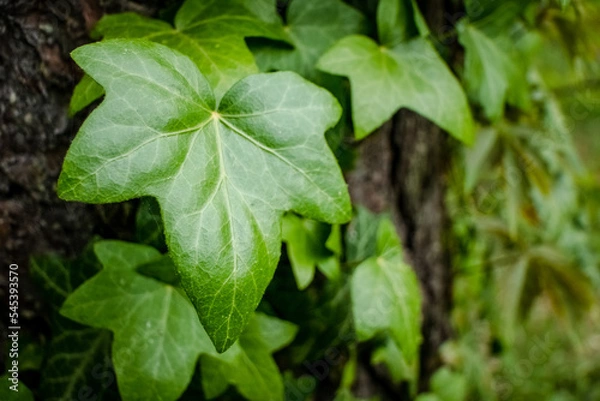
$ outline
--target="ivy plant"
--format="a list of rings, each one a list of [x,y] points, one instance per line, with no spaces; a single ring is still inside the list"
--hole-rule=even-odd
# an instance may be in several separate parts
[[[450,345],[440,351],[446,364],[430,378],[430,391],[416,394],[423,385],[420,356],[425,296],[389,211],[376,214],[351,201],[345,178],[352,168],[358,146],[403,108],[413,111],[447,132],[450,156],[457,163],[444,179],[449,181],[448,207],[459,246],[454,262],[459,283],[468,280],[468,291],[457,291],[456,328],[468,340],[485,317],[490,338],[508,348],[516,338],[513,328],[532,310],[537,297],[548,297],[547,305],[570,318],[593,304],[594,293],[588,281],[598,282],[593,241],[580,240],[583,231],[596,229],[593,208],[581,200],[578,159],[572,144],[541,146],[541,139],[568,138],[559,108],[546,86],[544,69],[531,61],[539,42],[538,21],[569,13],[571,2],[459,2],[465,11],[443,37],[427,25],[422,3],[412,0],[184,0],[157,19],[130,12],[103,16],[91,33],[96,41],[73,50],[72,58],[84,73],[71,98],[70,112],[90,111],[67,152],[56,188],[63,200],[97,204],[126,202],[134,211],[135,230],[116,239],[95,238],[81,257],[71,260],[53,255],[33,258],[30,270],[48,304],[51,336],[45,351],[36,395],[52,400],[79,399],[83,388],[99,400],[185,401],[202,399],[272,401],[315,399],[320,380],[332,384],[329,400],[361,400],[352,391],[365,372],[391,382],[386,388],[420,400],[485,399],[471,383],[492,382],[476,364]],[[506,264],[486,259],[518,249],[520,253]],[[499,209],[476,210],[491,192]],[[488,275],[482,264],[505,268]],[[20,398],[34,399],[24,387]],[[480,192],[491,181],[493,190]],[[493,349],[490,339],[481,349]],[[306,369],[313,377],[303,382]]]

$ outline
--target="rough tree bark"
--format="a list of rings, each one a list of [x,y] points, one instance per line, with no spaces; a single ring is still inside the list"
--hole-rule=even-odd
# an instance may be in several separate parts
[[[452,277],[447,235],[449,224],[445,202],[447,179],[453,140],[437,126],[419,115],[407,110],[401,110],[394,118],[360,145],[357,169],[349,175],[348,180],[353,200],[376,212],[387,210],[391,211],[402,239],[405,255],[419,277],[423,294],[423,323],[422,328],[423,342],[421,347],[419,388],[426,391],[432,374],[441,364],[438,347],[451,336],[450,314],[452,295],[451,291]],[[451,2],[443,0],[428,0],[418,3],[435,37],[443,35],[451,24],[456,13]]]
[[[74,86],[82,75],[70,58],[69,51],[90,41],[89,33],[96,21],[106,12],[134,11],[144,14],[152,14],[166,1],[87,0],[0,0],[0,260],[4,264],[15,263],[19,265],[21,296],[19,301],[22,329],[36,335],[45,327],[41,310],[43,306],[28,276],[29,256],[48,252],[66,256],[77,255],[94,234],[127,238],[127,206],[119,205],[95,206],[63,202],[56,197],[55,186],[66,150],[84,118],[84,112],[70,120],[67,112],[69,100]],[[0,278],[0,298],[7,304],[7,280],[4,273],[9,270],[3,268]],[[6,339],[7,314],[2,314],[0,332],[1,338]],[[6,357],[3,351],[0,358]]]

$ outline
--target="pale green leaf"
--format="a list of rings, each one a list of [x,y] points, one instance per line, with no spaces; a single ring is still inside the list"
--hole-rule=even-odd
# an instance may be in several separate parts
[[[104,92],[101,86],[97,83],[88,75],[84,75],[80,82],[76,86],[72,95],[69,107],[69,114],[73,115],[81,110],[103,95]]]
[[[415,0],[380,0],[377,10],[377,16],[378,38],[380,43],[384,46],[389,47],[393,47],[418,35],[427,36],[429,31],[422,15],[419,10]]]
[[[104,241],[95,244],[95,251],[104,268],[95,276],[86,282],[67,298],[61,310],[62,314],[81,323],[95,327],[110,329],[114,334],[112,356],[120,393],[123,400],[175,400],[183,393],[192,376],[200,352],[215,352],[214,348],[202,327],[188,299],[174,287],[140,275],[135,271],[138,266],[161,257],[159,252],[149,246],[113,241]]]
[[[428,40],[421,38],[417,38],[390,48],[380,46],[368,37],[354,35],[342,39],[320,59],[318,66],[321,70],[333,74],[347,76],[350,80],[352,88],[352,113],[356,137],[360,139],[365,137],[379,127],[401,108],[408,108],[429,119],[458,139],[466,143],[473,142],[473,121],[467,101],[461,86]]]
[[[505,102],[521,108],[527,109],[530,103],[528,85],[523,68],[519,64],[516,54],[511,54],[505,51],[492,39],[487,36],[472,25],[463,22],[458,25],[459,38],[460,42],[465,48],[465,60],[464,79],[468,92],[473,99],[482,105],[486,116],[492,120],[497,120],[503,115]]]
[[[377,253],[360,264],[356,269],[351,279],[352,307],[357,336],[360,341],[366,341],[379,334],[387,334],[393,339],[402,352],[408,364],[412,365],[417,358],[419,345],[421,340],[420,331],[421,296],[418,281],[414,272],[402,259],[402,253],[397,235],[393,230],[393,225],[388,219],[382,219],[377,229]]]
[[[219,395],[227,389],[228,384],[234,385],[245,398],[252,401],[275,401],[284,399],[284,390],[283,381],[278,368],[270,354],[292,342],[297,330],[295,325],[275,318],[260,314],[256,314],[240,338],[227,352],[220,354],[203,355],[201,359],[202,379],[202,385],[207,398],[213,398]]]
[[[391,378],[394,383],[399,383],[403,381],[411,381],[416,378],[415,369],[411,369],[406,362],[401,350],[395,342],[391,338],[387,338],[384,344],[373,351],[371,358],[371,364],[378,364],[380,363],[386,366]]]
[[[302,218],[293,214],[289,214],[284,216],[282,228],[282,237],[287,245],[287,251],[297,285],[300,290],[305,289],[313,280],[316,266],[323,266],[328,276],[336,274],[335,258],[333,252],[327,248],[327,244],[331,231],[331,227],[325,224],[312,220]]]
[[[196,308],[207,332],[220,351],[227,349],[240,335],[273,275],[280,253],[280,218],[284,210],[292,210],[313,219],[336,223],[346,222],[350,216],[349,196],[339,168],[323,137],[324,131],[335,124],[340,114],[339,104],[330,94],[292,73],[260,74],[245,78],[228,91],[218,105],[208,83],[190,60],[166,47],[146,41],[112,40],[85,46],[73,52],[73,57],[107,92],[105,100],[86,120],[68,152],[58,184],[58,192],[63,199],[97,203],[116,202],[142,196],[155,196],[161,207],[170,254],[178,268],[182,285]]]

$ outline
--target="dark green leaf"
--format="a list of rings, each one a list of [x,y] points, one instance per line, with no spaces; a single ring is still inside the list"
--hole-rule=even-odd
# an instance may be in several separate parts
[[[245,398],[252,401],[283,400],[284,396],[283,381],[278,368],[270,354],[290,343],[296,334],[297,328],[292,324],[275,318],[260,314],[256,314],[238,341],[224,354],[203,355],[201,359],[202,377],[202,384],[207,398],[213,398],[219,395],[227,389],[228,384],[234,385]]]
[[[161,257],[159,252],[147,246],[116,241],[103,241],[95,245],[96,254],[104,267],[101,272],[78,288],[65,302],[61,310],[62,314],[81,323],[95,327],[110,329],[114,334],[112,356],[120,393],[124,400],[175,400],[182,394],[190,380],[200,352],[214,352],[213,346],[201,325],[188,299],[174,287],[140,275],[136,271],[137,267]]]

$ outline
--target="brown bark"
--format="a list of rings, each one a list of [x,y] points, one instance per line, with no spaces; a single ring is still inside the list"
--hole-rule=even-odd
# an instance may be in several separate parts
[[[71,50],[89,41],[89,30],[105,12],[134,11],[152,14],[157,10],[157,1],[147,1],[142,5],[122,0],[0,0],[0,260],[6,267],[13,262],[19,265],[21,327],[37,336],[42,328],[42,303],[28,277],[28,263],[31,256],[48,252],[66,256],[77,255],[94,234],[110,237],[126,237],[127,208],[121,205],[91,206],[59,200],[56,195],[55,186],[65,153],[86,113],[82,113],[73,119],[69,118],[67,111],[71,92],[82,74],[68,56]],[[7,304],[7,268],[3,267],[0,279],[0,298]],[[6,338],[7,314],[2,313],[1,337]]]
[[[356,169],[349,175],[348,180],[353,201],[377,212],[390,209],[402,239],[407,261],[413,266],[421,283],[423,298],[423,310],[421,358],[419,385],[420,390],[427,389],[431,375],[441,364],[438,347],[451,336],[450,314],[452,297],[451,291],[452,277],[448,243],[446,239],[449,223],[445,205],[446,181],[451,152],[451,140],[445,132],[422,116],[407,110],[401,110],[394,118],[361,144]],[[451,4],[441,0],[427,0],[419,4],[435,37],[443,35],[453,23]]]
[[[445,233],[448,227],[448,220],[445,206],[446,178],[449,150],[447,134],[423,117],[408,111],[402,111],[395,119],[392,141],[394,159],[392,177],[395,216],[409,263],[414,267],[421,284],[423,296],[423,310],[420,384],[420,388],[426,388],[431,375],[441,364],[438,351],[440,346],[450,335],[450,327],[451,287],[452,279],[449,253],[445,239]]]

